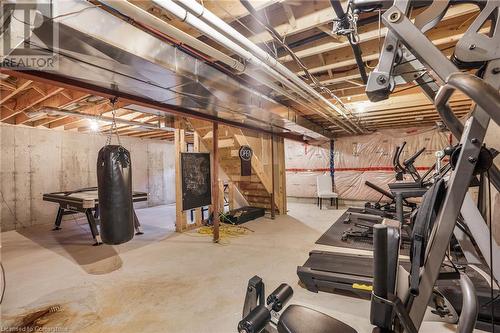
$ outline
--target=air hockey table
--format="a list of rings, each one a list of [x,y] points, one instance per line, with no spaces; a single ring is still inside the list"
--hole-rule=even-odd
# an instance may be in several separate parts
[[[94,246],[102,244],[102,242],[97,225],[97,220],[99,217],[99,208],[97,187],[92,187],[72,191],[48,193],[43,194],[43,200],[59,204],[59,208],[57,213],[53,230],[60,230],[61,228],[62,217],[65,215],[80,213],[85,213],[94,241],[95,241]],[[144,192],[139,192],[133,191],[132,196],[133,202],[140,202],[148,200],[148,194]],[[144,233],[141,230],[139,222],[134,209],[134,224],[137,236]]]

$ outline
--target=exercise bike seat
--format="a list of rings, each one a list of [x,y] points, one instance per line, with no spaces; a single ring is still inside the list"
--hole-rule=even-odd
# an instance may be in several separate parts
[[[353,328],[342,322],[321,312],[299,305],[290,305],[281,315],[277,327],[278,333],[358,333]]]

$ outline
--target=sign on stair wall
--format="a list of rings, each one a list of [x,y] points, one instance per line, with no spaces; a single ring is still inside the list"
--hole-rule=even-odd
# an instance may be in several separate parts
[[[251,165],[252,153],[253,155],[252,149],[248,146],[242,146],[239,150],[239,155],[241,163],[241,176],[251,176],[251,169],[252,171]]]

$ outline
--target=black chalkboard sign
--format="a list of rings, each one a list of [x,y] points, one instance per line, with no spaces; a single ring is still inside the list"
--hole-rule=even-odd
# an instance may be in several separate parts
[[[211,183],[210,160],[210,153],[181,153],[182,186],[182,201],[183,211],[212,204],[211,203]]]

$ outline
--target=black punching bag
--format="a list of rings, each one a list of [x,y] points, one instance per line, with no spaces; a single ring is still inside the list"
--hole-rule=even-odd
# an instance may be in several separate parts
[[[106,145],[99,151],[97,163],[98,196],[100,219],[100,232],[103,243],[115,245],[127,242],[133,238],[134,234],[134,219],[132,197],[132,179],[130,154],[124,147],[117,145]]]

